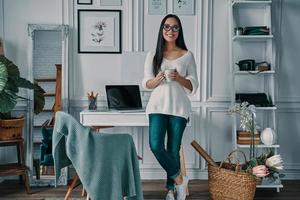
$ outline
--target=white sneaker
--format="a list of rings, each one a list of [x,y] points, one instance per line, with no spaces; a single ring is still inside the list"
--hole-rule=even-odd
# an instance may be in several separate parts
[[[183,176],[183,180],[182,184],[178,185],[175,185],[177,196],[177,200],[185,200],[186,198],[186,193],[188,182],[189,180],[187,176]]]
[[[165,200],[175,200],[174,193],[173,191],[169,190],[168,192]]]

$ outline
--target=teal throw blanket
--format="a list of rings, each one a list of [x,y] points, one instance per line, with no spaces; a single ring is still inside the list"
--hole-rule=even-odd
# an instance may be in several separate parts
[[[56,181],[57,181],[60,175],[61,169],[72,164],[74,167],[84,187],[90,195],[92,200],[122,200],[123,196],[126,196],[126,199],[135,200],[143,200],[143,196],[140,179],[139,167],[136,150],[132,138],[129,134],[114,134],[96,133],[90,128],[83,126],[70,115],[63,112],[57,112],[55,118],[55,124],[53,134],[53,153]]]

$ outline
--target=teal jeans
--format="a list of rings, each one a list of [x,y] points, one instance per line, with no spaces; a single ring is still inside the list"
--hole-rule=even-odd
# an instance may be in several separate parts
[[[179,154],[182,137],[186,126],[187,121],[185,118],[177,116],[162,114],[149,114],[149,142],[151,150],[162,167],[167,173],[167,179],[166,188],[169,190],[174,190],[174,180],[180,173],[180,158]],[[165,148],[165,138],[167,132],[167,145]]]

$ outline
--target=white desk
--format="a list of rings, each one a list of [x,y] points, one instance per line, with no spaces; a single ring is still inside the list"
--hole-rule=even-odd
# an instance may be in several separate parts
[[[135,127],[144,127],[149,125],[147,117],[145,113],[146,112],[128,113],[113,112],[107,111],[108,112],[102,111],[90,111],[87,110],[80,112],[80,121],[83,125],[88,126],[114,126]]]
[[[110,126],[131,127],[145,127],[149,126],[149,123],[146,115],[145,112],[129,113],[125,113],[106,111],[108,112],[102,111],[91,111],[85,110],[81,112],[80,113],[80,122],[85,126]],[[180,153],[180,157],[181,173],[186,176],[186,171],[184,158],[183,149],[181,145]]]

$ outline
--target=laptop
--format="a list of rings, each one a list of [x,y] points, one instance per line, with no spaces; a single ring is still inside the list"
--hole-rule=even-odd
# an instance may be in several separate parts
[[[140,94],[140,90],[138,85],[107,85],[105,86],[108,105],[108,109],[110,110],[122,112],[143,112],[146,110],[142,107],[142,103]]]

